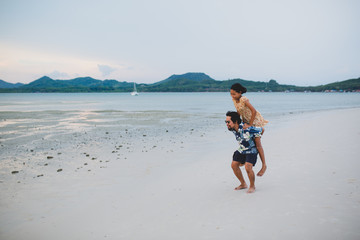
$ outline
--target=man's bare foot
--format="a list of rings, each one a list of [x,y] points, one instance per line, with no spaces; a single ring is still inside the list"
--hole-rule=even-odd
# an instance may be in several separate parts
[[[265,164],[257,174],[257,176],[263,176],[263,175],[265,172],[267,168],[267,167]]]
[[[242,184],[240,185],[233,190],[237,190],[246,189],[248,186],[246,184]]]
[[[251,193],[255,192],[255,187],[250,187],[247,192],[247,193]]]

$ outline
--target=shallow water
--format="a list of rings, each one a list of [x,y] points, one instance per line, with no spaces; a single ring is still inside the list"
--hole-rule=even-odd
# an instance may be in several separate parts
[[[160,127],[164,125],[187,125],[187,128],[198,128],[221,124],[226,112],[234,109],[229,93],[141,93],[140,96],[134,97],[127,93],[42,93],[0,94],[0,125],[2,134],[20,131],[24,128],[51,126],[55,129],[61,127],[70,130],[80,127],[103,126],[115,126],[133,128],[144,126]],[[360,94],[356,93],[247,93],[246,96],[250,99],[250,103],[274,126],[286,120],[286,117],[293,117],[303,113],[336,109],[360,107]]]
[[[15,142],[30,136],[48,138],[55,135],[88,130],[97,127],[103,127],[109,131],[116,130],[146,128],[150,131],[165,133],[164,129],[175,128],[177,133],[195,129],[199,131],[211,131],[211,129],[224,127],[223,120],[227,111],[234,109],[229,93],[142,93],[136,97],[126,93],[40,93],[0,94],[0,132],[2,141],[11,140]],[[295,118],[301,117],[304,113],[336,109],[360,107],[360,94],[356,93],[247,93],[246,95],[250,100],[251,104],[270,122],[266,127],[276,128]]]
[[[233,109],[233,105],[229,93],[143,93],[139,96],[134,97],[126,93],[38,93],[0,94],[0,112],[9,111],[48,111],[53,110],[64,111],[68,110],[89,111],[177,111],[193,113],[221,113],[227,110]],[[358,107],[360,106],[360,93],[248,93],[245,95],[249,98],[251,103],[264,115],[272,115],[293,112]]]

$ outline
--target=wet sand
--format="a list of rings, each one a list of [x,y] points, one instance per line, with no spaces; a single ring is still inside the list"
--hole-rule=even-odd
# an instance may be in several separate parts
[[[284,119],[284,124],[274,128],[269,124],[262,140],[269,168],[264,176],[256,178],[256,192],[252,194],[233,190],[238,183],[230,168],[232,152],[238,147],[233,135],[227,130],[222,118],[209,121],[198,127],[186,122],[194,117],[175,112],[164,117],[164,113],[134,113],[130,115],[115,112],[95,113],[81,117],[78,113],[32,113],[26,118],[22,116],[15,118],[10,111],[2,122],[0,176],[0,239],[233,239],[237,238],[250,239],[359,239],[358,223],[360,219],[360,179],[359,175],[360,131],[358,123],[360,108],[302,114]],[[125,125],[130,118],[138,122],[136,127]],[[258,161],[254,171],[259,171],[262,164]]]

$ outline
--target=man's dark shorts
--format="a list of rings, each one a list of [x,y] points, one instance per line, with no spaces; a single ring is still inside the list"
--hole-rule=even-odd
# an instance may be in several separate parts
[[[242,154],[238,151],[235,151],[233,155],[233,161],[236,161],[242,163],[240,164],[245,164],[245,162],[249,162],[249,163],[253,164],[254,167],[257,161],[257,154]]]

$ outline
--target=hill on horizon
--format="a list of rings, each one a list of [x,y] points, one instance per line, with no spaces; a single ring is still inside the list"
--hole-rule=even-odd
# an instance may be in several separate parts
[[[183,74],[177,75],[172,75],[166,79],[152,84],[137,84],[138,91],[143,92],[220,92],[229,91],[232,84],[239,83],[245,86],[249,92],[260,91],[271,91],[275,92],[286,91],[313,91],[317,92],[333,90],[334,91],[360,91],[360,78],[347,80],[318,86],[301,87],[301,86],[279,84],[276,80],[272,80],[265,82],[246,80],[240,78],[220,81],[212,78],[204,73],[196,72],[191,72]],[[13,84],[0,80],[0,92],[131,92],[133,89],[133,82],[120,82],[116,80],[99,80],[89,77],[83,77],[67,80],[55,80],[49,77],[45,76],[27,84]]]
[[[159,84],[168,82],[173,81],[178,81],[182,79],[184,80],[188,79],[197,82],[201,82],[207,80],[215,80],[206,74],[198,72],[190,72],[188,73],[177,75],[176,74],[172,75],[166,79],[155,83],[153,84]]]
[[[17,88],[24,85],[23,83],[18,83],[12,84],[14,83],[9,83],[0,79],[0,88]]]

